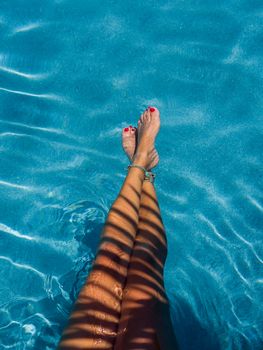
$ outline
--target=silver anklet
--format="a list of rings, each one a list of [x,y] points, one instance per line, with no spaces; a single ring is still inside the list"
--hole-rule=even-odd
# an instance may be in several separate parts
[[[128,171],[131,167],[135,167],[143,171],[144,173],[144,180],[149,181],[152,183],[153,183],[155,178],[155,174],[154,174],[150,171],[148,171],[143,167],[139,165],[133,164],[132,164],[128,166]]]

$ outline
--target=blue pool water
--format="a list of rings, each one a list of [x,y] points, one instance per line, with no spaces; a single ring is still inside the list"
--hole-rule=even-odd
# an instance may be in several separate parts
[[[0,192],[0,349],[46,350],[55,349],[70,309],[91,265],[98,242],[99,233],[111,204],[120,189],[127,163],[120,144],[121,128],[135,122],[147,105],[157,106],[162,112],[162,127],[157,143],[161,161],[157,173],[156,185],[169,242],[169,250],[165,278],[172,309],[172,318],[180,349],[225,350],[258,350],[263,348],[262,216],[263,212],[262,174],[263,125],[262,121],[263,83],[263,2],[258,0],[201,0],[97,1],[73,0],[0,0],[0,135],[1,139]]]

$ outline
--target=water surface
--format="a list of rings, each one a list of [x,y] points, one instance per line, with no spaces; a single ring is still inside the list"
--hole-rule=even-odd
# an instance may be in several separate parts
[[[262,219],[263,207],[262,184],[262,96],[263,6],[261,1],[213,1],[207,0],[141,1],[27,0],[2,0],[0,4],[0,138],[1,163],[0,170],[0,338],[0,349],[22,350],[46,350],[55,349],[69,312],[94,258],[100,231],[108,211],[120,188],[128,164],[120,144],[121,129],[126,125],[135,124],[141,112],[149,105],[157,106],[162,112],[162,127],[157,143],[161,161],[157,173],[156,186],[169,243],[169,253],[165,275],[167,291],[171,302],[174,327],[181,349],[226,350],[263,349],[262,274]]]

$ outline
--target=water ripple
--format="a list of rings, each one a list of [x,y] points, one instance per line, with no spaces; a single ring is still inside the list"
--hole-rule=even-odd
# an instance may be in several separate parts
[[[198,216],[197,217],[201,220],[207,223],[207,224],[212,230],[216,236],[222,240],[227,242],[227,239],[221,235],[219,231],[218,231],[216,227],[206,216],[201,213],[200,213],[196,215]]]
[[[62,135],[72,136],[60,129],[46,127],[42,127],[31,125],[15,122],[8,121],[4,120],[0,120],[0,122],[5,124],[10,125],[17,126],[25,129],[37,130],[55,134]]]
[[[43,279],[44,279],[44,274],[39,271],[31,266],[29,265],[19,263],[15,262],[10,258],[4,256],[0,256],[0,260],[8,261],[11,264],[17,268],[22,269],[24,269],[28,271],[32,272],[36,274]]]
[[[30,186],[20,185],[13,183],[0,180],[0,186],[4,186],[13,188],[18,189],[24,190],[26,191],[30,191],[30,192],[35,190],[34,188]]]
[[[1,232],[5,232],[5,233],[16,237],[19,238],[28,240],[33,241],[35,240],[34,237],[33,237],[26,235],[22,234],[19,232],[9,227],[8,226],[1,223],[0,224],[0,228]]]
[[[133,122],[148,105],[156,105],[162,112],[162,128],[156,144],[161,159],[156,182],[169,243],[169,252],[165,275],[168,295],[171,299],[172,317],[177,319],[176,333],[180,349],[240,349],[262,350],[262,293],[263,281],[259,271],[262,265],[262,216],[263,208],[261,183],[262,117],[262,7],[260,2],[166,1],[118,3],[113,1],[108,9],[93,1],[67,1],[59,0],[43,2],[14,0],[1,2],[0,96],[1,100],[0,131],[1,150],[0,183],[1,196],[0,209],[0,279],[5,282],[0,289],[0,348],[12,350],[55,349],[60,335],[79,290],[91,268],[107,213],[124,179],[127,160],[121,150],[121,130],[129,121]]]
[[[16,90],[7,89],[2,87],[0,87],[0,91],[2,91],[15,94],[32,97],[36,97],[37,98],[51,100],[60,101],[64,100],[59,96],[54,94],[38,94],[32,93]]]
[[[246,195],[246,196],[249,200],[251,204],[255,207],[262,213],[263,213],[263,207],[256,199],[249,195]]]
[[[37,22],[35,23],[29,23],[25,25],[17,27],[13,29],[13,34],[15,34],[23,32],[28,32],[39,28],[44,26],[44,23]]]
[[[178,176],[182,177],[193,184],[195,186],[205,191],[210,198],[211,198],[213,202],[215,202],[219,204],[226,210],[230,210],[231,204],[230,200],[224,195],[219,192],[212,180],[212,179],[207,178],[196,173],[195,173],[189,169],[183,169],[181,166],[181,169],[179,173],[178,172]]]
[[[48,77],[50,75],[46,73],[38,74],[32,74],[26,73],[10,68],[2,66],[0,66],[0,71],[6,72],[10,74],[15,75],[31,80],[42,80]]]
[[[239,240],[244,243],[244,244],[250,248],[253,254],[260,263],[263,264],[263,259],[261,259],[255,250],[252,243],[247,240],[235,230],[233,226],[230,222],[230,220],[225,219],[225,222],[229,228],[230,228],[232,233],[234,233],[234,234],[238,239]]]

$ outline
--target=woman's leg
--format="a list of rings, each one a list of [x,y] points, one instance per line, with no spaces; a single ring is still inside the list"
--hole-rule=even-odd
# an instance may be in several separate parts
[[[91,272],[86,282],[79,295],[73,311],[70,317],[69,323],[62,336],[58,349],[68,349],[72,350],[83,349],[87,350],[102,349],[112,349],[115,341],[120,315],[120,308],[122,297],[122,291],[124,287],[127,276],[127,269],[137,230],[138,222],[138,217],[144,174],[141,169],[131,167],[121,190],[109,213],[102,235],[100,247]],[[155,138],[159,129],[159,116],[148,114],[142,121],[140,128],[139,142],[136,154],[134,158],[134,163],[142,166],[148,168],[156,154],[153,148]]]
[[[117,339],[115,345],[115,350],[160,350],[176,350],[177,347],[171,324],[168,301],[165,293],[163,279],[163,270],[167,252],[166,236],[160,213],[159,207],[154,187],[150,182],[145,181],[143,185],[139,215],[139,222],[138,231],[134,247],[129,266],[126,285],[123,298],[121,316]]]

